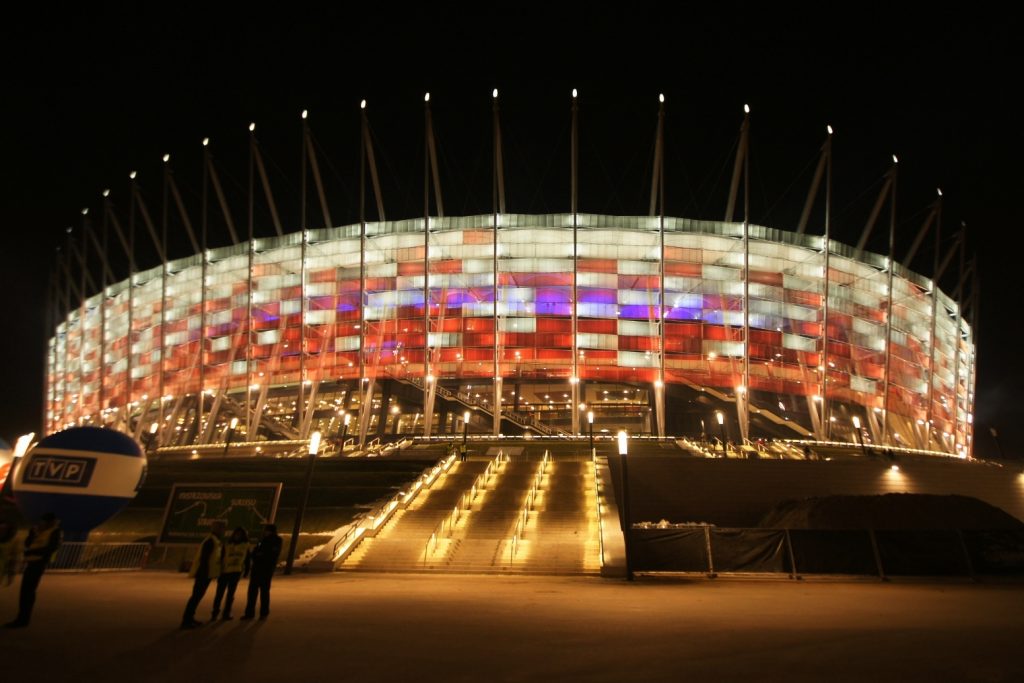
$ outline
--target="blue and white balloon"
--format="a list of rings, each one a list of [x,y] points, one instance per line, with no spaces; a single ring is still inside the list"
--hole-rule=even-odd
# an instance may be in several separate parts
[[[133,438],[114,430],[91,427],[73,427],[46,437],[17,462],[13,483],[14,499],[22,512],[29,520],[35,520],[48,512],[55,513],[69,537],[84,537],[88,532],[114,515],[133,498],[141,487],[146,474],[146,459],[142,448]]]

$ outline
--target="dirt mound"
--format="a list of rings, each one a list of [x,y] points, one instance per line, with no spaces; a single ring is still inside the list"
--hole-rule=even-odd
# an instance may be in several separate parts
[[[863,529],[906,530],[973,529],[983,530],[1024,529],[1024,523],[1000,509],[975,498],[967,496],[893,493],[873,496],[829,496],[783,501],[762,518],[758,527],[780,529]]]

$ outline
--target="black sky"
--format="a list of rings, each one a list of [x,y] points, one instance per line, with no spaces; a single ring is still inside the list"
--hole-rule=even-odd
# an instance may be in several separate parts
[[[581,211],[620,214],[646,213],[658,92],[667,94],[667,212],[694,218],[721,218],[743,102],[752,106],[752,221],[789,230],[795,226],[827,122],[835,126],[835,237],[855,243],[893,152],[900,155],[898,258],[903,256],[939,186],[946,193],[944,227],[948,236],[963,219],[982,281],[977,415],[978,453],[997,455],[988,428],[997,426],[1006,455],[1024,455],[1024,408],[1015,397],[1024,374],[1015,274],[1021,269],[1017,232],[1021,139],[1014,109],[1023,59],[1004,16],[939,9],[912,14],[859,4],[780,8],[778,4],[717,3],[714,11],[681,2],[599,11],[593,2],[561,7],[551,3],[538,9],[519,5],[467,11],[451,7],[410,10],[388,3],[359,14],[338,11],[197,13],[175,7],[155,16],[121,8],[10,17],[1,30],[6,114],[2,138],[4,242],[0,289],[6,299],[7,328],[0,338],[6,387],[0,398],[0,436],[8,441],[40,424],[45,288],[56,250],[84,206],[100,209],[100,190],[110,187],[115,204],[127,195],[128,172],[135,169],[151,206],[160,206],[160,156],[168,152],[191,213],[199,214],[200,138],[210,135],[231,202],[243,216],[248,122],[255,120],[287,231],[298,229],[299,111],[309,108],[336,224],[355,221],[358,162],[358,101],[366,97],[379,150],[388,218],[406,218],[422,214],[422,95],[431,91],[447,214],[487,213],[490,209],[490,90],[501,88],[510,212],[567,212],[569,91],[580,89]],[[181,231],[172,223],[172,258],[191,251]],[[924,249],[914,267],[930,275],[931,253]],[[257,215],[257,233],[272,232],[268,215]],[[213,227],[212,244],[228,242],[222,227]],[[155,254],[142,252],[140,266],[156,265]],[[884,229],[869,246],[884,252]]]

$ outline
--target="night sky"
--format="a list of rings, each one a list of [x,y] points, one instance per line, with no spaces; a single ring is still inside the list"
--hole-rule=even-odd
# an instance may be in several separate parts
[[[828,124],[834,126],[834,235],[840,241],[856,243],[894,152],[900,156],[897,256],[901,261],[940,186],[945,194],[945,246],[962,220],[967,223],[969,254],[977,254],[982,291],[976,431],[978,456],[998,456],[989,428],[996,427],[1006,457],[1024,457],[1024,410],[1017,396],[1024,366],[1019,350],[1018,247],[1021,133],[1014,118],[1022,59],[1006,18],[941,9],[901,16],[861,3],[823,13],[818,5],[782,11],[777,6],[718,3],[714,14],[679,3],[601,13],[584,3],[561,9],[420,10],[407,14],[396,5],[364,13],[190,14],[182,8],[155,17],[111,8],[86,13],[9,16],[0,32],[4,68],[3,185],[4,244],[0,283],[6,307],[0,437],[8,441],[40,426],[46,283],[68,226],[80,227],[83,206],[98,214],[104,187],[123,218],[127,205],[130,171],[135,170],[150,210],[160,216],[162,155],[167,152],[192,219],[199,222],[202,138],[208,135],[237,222],[245,229],[248,123],[255,122],[286,232],[299,229],[300,115],[308,108],[335,224],[357,221],[359,99],[368,99],[388,219],[423,215],[423,92],[431,92],[447,215],[490,212],[490,89],[500,88],[509,211],[521,214],[569,211],[569,113],[571,88],[580,91],[580,211],[631,215],[647,213],[658,93],[667,100],[666,190],[668,215],[721,220],[744,102],[752,107],[751,221],[794,230]],[[171,220],[170,255],[175,259],[192,251],[179,222]],[[887,221],[882,218],[867,248],[885,252]],[[273,233],[269,214],[261,205],[256,214],[257,235]],[[157,265],[156,255],[140,235],[139,266]],[[913,266],[931,276],[931,239]],[[229,243],[222,223],[211,222],[211,247]],[[312,193],[308,202],[311,228],[322,224]],[[822,224],[820,202],[811,226]]]

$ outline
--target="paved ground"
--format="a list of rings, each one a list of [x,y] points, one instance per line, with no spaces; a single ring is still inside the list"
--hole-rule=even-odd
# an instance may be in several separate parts
[[[184,575],[151,572],[115,575],[45,575],[33,624],[26,630],[0,630],[0,677],[5,681],[167,681],[177,683],[224,680],[353,681],[739,680],[750,681],[1024,681],[1020,642],[1024,632],[1024,585],[1001,585],[703,580],[685,581],[641,580],[634,584],[593,578],[339,574],[275,578],[273,612],[267,621],[220,623],[185,632],[176,629],[190,586]],[[13,615],[17,592],[15,586],[0,589],[0,616]],[[205,616],[212,596],[208,595],[199,613]]]

